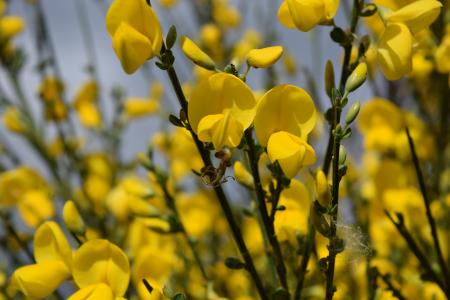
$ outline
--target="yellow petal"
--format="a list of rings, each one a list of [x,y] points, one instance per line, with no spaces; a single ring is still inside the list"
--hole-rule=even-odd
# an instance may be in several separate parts
[[[259,100],[256,114],[254,122],[257,137],[262,146],[266,146],[270,135],[275,132],[282,130],[298,136],[304,138],[311,132],[315,125],[316,119],[316,111],[313,101],[306,91],[298,87],[291,85],[279,85],[270,90]]]
[[[73,294],[67,299],[70,300],[95,300],[99,299],[106,300],[113,300],[114,298],[113,292],[111,288],[107,285],[103,283],[99,283],[101,284],[96,284],[84,287],[79,290]]]
[[[255,68],[266,68],[272,66],[280,58],[283,53],[283,47],[279,46],[274,46],[272,47],[268,47],[260,49],[254,49],[250,51],[247,55],[247,63],[251,66]]]
[[[184,54],[194,63],[206,69],[210,70],[214,70],[215,68],[215,64],[213,60],[204,52],[191,40],[188,37],[184,36],[181,39],[181,48]]]
[[[277,17],[281,24],[288,28],[293,29],[297,28],[296,27],[292,19],[287,2],[288,1],[283,1],[278,11]]]
[[[326,12],[326,16],[325,20],[329,20],[333,19],[336,14],[339,7],[340,0],[325,0],[324,3]]]
[[[159,103],[155,101],[150,99],[134,98],[130,98],[125,102],[125,106],[124,109],[127,116],[131,118],[135,118],[144,117],[151,114],[156,113],[159,109]]]
[[[242,130],[247,129],[253,121],[256,108],[256,100],[250,88],[241,80],[235,76],[227,73],[216,73],[199,83],[192,91],[188,106],[188,115],[190,124],[194,132],[198,133],[199,122],[206,116],[211,115],[222,114],[228,109],[231,117],[242,126]]]
[[[152,56],[151,42],[147,37],[123,21],[113,35],[113,47],[115,52],[118,57],[125,72],[129,74],[133,73]]]
[[[233,166],[233,168],[236,180],[243,185],[249,187],[253,188],[254,184],[254,180],[253,177],[243,164],[241,161],[236,161]]]
[[[201,141],[208,142],[212,142],[216,151],[226,146],[233,148],[238,146],[241,140],[244,131],[241,124],[234,119],[231,115],[229,109],[223,114],[213,115],[209,115],[203,118],[200,122],[198,126],[198,136]]]
[[[280,131],[271,135],[268,142],[267,149],[269,159],[273,162],[278,161],[283,171],[287,177],[291,178],[295,177],[302,167],[313,164],[316,160],[315,150],[303,140],[294,135],[284,131]]]
[[[286,0],[292,20],[296,27],[298,29],[305,32],[309,31],[317,25],[325,18],[326,14],[324,2],[321,0]]]
[[[44,221],[54,216],[55,212],[54,206],[49,196],[46,192],[39,190],[34,190],[24,193],[22,200],[18,204],[18,209],[21,216],[24,221],[27,225],[31,227],[35,227]]]
[[[88,128],[96,128],[100,126],[102,124],[101,119],[100,113],[96,105],[92,103],[86,102],[81,103],[76,109],[78,114],[78,116],[82,125]]]
[[[66,226],[70,231],[76,234],[82,235],[85,233],[86,227],[84,222],[74,202],[70,200],[68,200],[65,204],[63,208],[63,219]]]
[[[81,86],[81,87],[77,92],[74,99],[74,106],[76,107],[82,104],[95,102],[98,96],[98,87],[96,82],[94,81],[89,81]]]
[[[390,80],[397,80],[411,71],[412,63],[412,36],[407,26],[399,23],[395,23],[387,26],[381,38],[377,52],[377,58],[379,63],[386,78]]]
[[[405,24],[410,29],[413,34],[417,33],[422,30],[427,28],[436,20],[440,13],[442,5],[439,1],[433,0],[419,0],[405,6],[397,10],[388,16],[387,19],[388,22]]]
[[[23,18],[16,16],[6,16],[1,18],[0,19],[0,38],[5,39],[9,39],[11,38],[22,31],[24,27],[24,22]]]
[[[11,283],[11,288],[13,291],[20,290],[25,296],[36,299],[42,299],[51,295],[59,286],[62,283],[70,278],[70,271],[61,261],[47,261],[42,263],[24,266],[19,268],[13,273]]]
[[[162,35],[160,23],[153,9],[146,2],[146,0],[135,0],[131,1],[127,0],[114,0],[109,9],[106,18],[106,24],[108,32],[113,37],[123,22],[127,23],[131,27],[146,37],[150,41],[151,45],[150,50],[151,48],[152,57],[159,54],[162,46]]]
[[[3,123],[6,128],[11,131],[17,133],[24,133],[26,130],[26,125],[24,117],[20,110],[15,106],[8,106],[4,111],[2,118]]]
[[[124,295],[128,287],[130,276],[130,268],[128,260],[125,254],[120,248],[106,240],[100,239],[94,239],[83,244],[75,253],[73,259],[73,269],[72,273],[75,283],[81,288],[94,284],[105,283],[111,287],[115,296],[120,296]]]
[[[49,261],[62,261],[70,270],[72,263],[72,251],[70,247],[69,243],[66,237],[57,223],[53,221],[48,221],[43,224],[36,230],[34,238],[34,255],[37,263],[41,263]]]

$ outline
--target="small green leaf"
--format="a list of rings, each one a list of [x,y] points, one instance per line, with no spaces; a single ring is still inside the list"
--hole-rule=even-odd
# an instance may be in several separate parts
[[[174,45],[176,41],[177,37],[177,31],[175,26],[173,25],[172,25],[169,30],[166,37],[166,47],[167,49],[171,49]]]

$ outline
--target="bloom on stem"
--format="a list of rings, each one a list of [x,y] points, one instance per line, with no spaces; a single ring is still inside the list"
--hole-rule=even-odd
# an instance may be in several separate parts
[[[283,46],[271,46],[273,47],[268,47],[260,49],[252,49],[247,55],[247,63],[251,66],[255,68],[267,68],[273,65],[280,58],[283,53]]]
[[[106,17],[106,22],[107,30],[112,38],[114,50],[120,61],[125,72],[129,74],[133,73],[149,59],[159,54],[162,46],[162,34],[159,21],[153,9],[147,4],[145,0],[115,0],[110,7]]]
[[[259,101],[255,118],[255,127],[256,135],[261,145],[267,147],[268,156],[272,162],[278,161],[284,173],[289,177],[294,177],[303,166],[313,164],[316,159],[315,153],[312,147],[308,145],[306,141],[307,135],[311,132],[314,127],[316,119],[316,112],[313,101],[309,95],[302,89],[292,85],[279,85],[268,91]]]
[[[243,133],[251,124],[255,115],[256,105],[256,100],[250,88],[240,79],[230,74],[224,73],[219,73],[211,76],[196,86],[192,92],[188,107],[188,112],[190,124],[194,132],[198,134],[199,139],[204,142],[212,142],[217,151],[226,146],[232,148],[239,146]]]

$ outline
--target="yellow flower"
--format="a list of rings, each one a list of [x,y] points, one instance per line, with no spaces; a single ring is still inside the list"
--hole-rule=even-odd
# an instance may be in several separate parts
[[[23,18],[16,16],[6,16],[0,18],[0,39],[9,39],[21,32],[25,26]]]
[[[300,88],[292,85],[279,85],[270,90],[259,100],[256,114],[254,122],[255,126],[256,135],[262,146],[267,146],[270,135],[278,131],[285,131],[302,138],[306,138],[315,126],[316,118],[316,110],[312,99],[307,92]]]
[[[394,23],[387,26],[380,40],[377,52],[377,59],[386,78],[390,80],[397,80],[411,71],[412,65],[412,36],[407,26],[400,23]]]
[[[130,268],[128,260],[125,254],[120,248],[106,240],[100,239],[94,239],[86,242],[73,254],[73,268],[72,273],[74,281],[81,289],[95,284],[99,284],[103,283],[109,286],[115,296],[123,296],[127,290],[130,278]]]
[[[331,20],[336,13],[339,5],[339,0],[285,0],[281,5],[278,12],[278,19],[285,27],[294,29],[295,28],[305,32],[310,30],[317,25]]]
[[[231,74],[223,73],[219,73],[211,76],[196,86],[192,92],[189,102],[188,111],[190,125],[201,141],[206,142],[212,142],[217,150],[225,146],[233,148],[239,145],[241,139],[244,132],[251,124],[254,117],[256,106],[256,100],[250,88],[241,80]]]
[[[253,177],[243,164],[241,161],[236,161],[233,166],[233,168],[236,180],[243,185],[247,187],[252,188],[254,187],[254,181]]]
[[[89,128],[94,128],[98,127],[101,123],[101,118],[100,113],[97,108],[96,103],[98,95],[98,87],[96,81],[89,81],[82,86],[77,92],[74,101],[74,106],[79,116],[81,123],[85,126]]]
[[[114,50],[120,61],[125,72],[129,74],[133,73],[149,59],[159,54],[162,46],[162,34],[159,21],[153,9],[147,4],[145,0],[136,0],[132,1],[124,0],[115,0],[109,9],[106,18],[106,25],[108,33],[112,38]]]
[[[17,204],[23,198],[26,193],[32,190],[36,190],[45,191],[48,195],[50,192],[49,187],[46,181],[34,170],[28,167],[24,166],[17,167],[18,168],[3,172],[0,176],[0,204],[2,205],[9,206]]]
[[[159,103],[156,101],[152,99],[138,98],[128,98],[124,104],[124,105],[125,114],[130,118],[135,118],[144,117],[148,115],[152,114],[158,111],[159,109]]]
[[[296,136],[285,131],[279,131],[272,134],[268,141],[267,150],[269,158],[272,162],[278,161],[283,171],[287,177],[291,178],[295,177],[298,172],[302,167],[314,164],[316,160],[316,155],[314,149],[304,140]]]
[[[37,229],[34,239],[34,255],[37,263],[32,265],[24,266],[18,269],[13,273],[11,281],[11,290],[14,294],[19,289],[25,296],[40,299],[45,298],[52,294],[57,289],[61,283],[70,278],[72,261],[72,253],[68,242],[61,229],[57,223],[51,221],[43,224]]]
[[[241,20],[241,16],[239,12],[236,8],[229,6],[228,0],[213,0],[213,10],[212,12],[214,20],[219,24],[223,26],[233,28],[239,25]]]
[[[83,220],[78,211],[77,207],[76,207],[74,202],[70,200],[68,200],[65,204],[63,208],[63,219],[65,224],[70,231],[76,234],[82,235],[86,232],[86,227]]]
[[[424,29],[427,28],[436,20],[440,13],[442,5],[439,1],[435,0],[420,0],[411,3],[395,11],[389,15],[386,20],[391,23],[401,23],[407,26],[411,31],[413,35]]]
[[[250,51],[247,55],[247,63],[251,66],[255,68],[266,68],[272,66],[280,58],[283,53],[283,47],[279,46],[270,47],[259,49],[254,49]]]
[[[18,204],[18,210],[23,221],[29,226],[34,228],[35,227],[44,221],[54,216],[55,214],[55,209],[53,204],[49,196],[45,191],[37,190],[32,190],[25,193],[21,199]]]
[[[11,131],[17,133],[24,133],[26,130],[26,125],[24,121],[24,117],[21,112],[17,107],[13,106],[8,106],[5,110],[3,114],[3,118],[2,118],[4,126]]]
[[[290,184],[290,186],[281,193],[280,197],[279,204],[284,206],[285,210],[276,212],[274,224],[276,233],[280,241],[289,241],[292,245],[296,245],[296,237],[298,233],[306,234],[308,226],[308,220],[309,208],[311,205],[311,201],[309,193],[305,185],[297,180],[293,179]]]
[[[216,67],[214,61],[204,52],[191,40],[188,37],[184,36],[181,39],[181,48],[183,52],[191,61],[199,66],[209,70],[215,70]]]

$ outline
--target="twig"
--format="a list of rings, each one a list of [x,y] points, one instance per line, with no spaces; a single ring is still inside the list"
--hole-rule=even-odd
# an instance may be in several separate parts
[[[283,288],[289,293],[289,288],[288,288],[286,267],[284,263],[281,248],[275,233],[274,223],[272,222],[267,209],[265,193],[262,186],[258,166],[258,156],[254,141],[252,134],[252,130],[248,129],[245,133],[245,138],[249,148],[247,152],[249,162],[253,176],[255,189],[257,197],[258,207],[262,220],[263,226],[273,252],[273,254],[275,265],[280,282]],[[276,204],[272,203],[272,212],[274,209]]]
[[[424,269],[427,276],[441,288],[446,294],[448,296],[444,288],[444,284],[439,277],[432,268],[427,258],[421,250],[405,226],[403,216],[401,213],[397,213],[398,222],[395,221],[388,211],[384,210],[386,215],[394,225],[407,243],[410,249],[419,261],[421,265]]]
[[[443,256],[438,236],[436,227],[436,223],[431,213],[430,205],[430,201],[427,194],[425,181],[421,170],[414,143],[407,126],[405,130],[407,136],[409,145],[411,152],[414,165],[421,192],[423,197],[427,218],[430,226],[435,249],[438,259],[441,270],[444,278],[445,287],[447,290],[449,294],[448,287],[450,281],[449,274],[447,269],[447,265]]]

